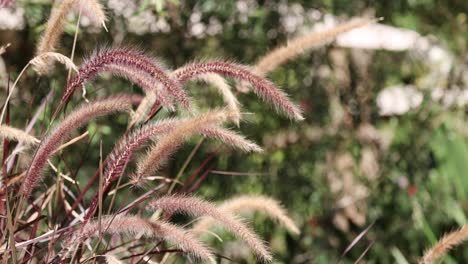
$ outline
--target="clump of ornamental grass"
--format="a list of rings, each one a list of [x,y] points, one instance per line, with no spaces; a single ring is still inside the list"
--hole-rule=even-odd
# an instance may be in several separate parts
[[[195,232],[160,220],[150,220],[134,215],[128,215],[121,213],[137,207],[154,193],[161,197],[149,202],[146,208],[151,214],[162,209],[168,218],[175,213],[184,213],[198,217],[210,217],[245,242],[261,261],[268,262],[273,258],[267,246],[250,227],[236,216],[238,207],[250,202],[250,209],[264,212],[294,233],[299,231],[276,201],[266,198],[256,197],[234,200],[224,208],[192,196],[164,196],[164,191],[172,192],[166,188],[171,179],[162,176],[159,187],[151,188],[146,181],[154,176],[185,141],[195,135],[217,140],[227,145],[245,152],[261,152],[261,147],[234,131],[223,126],[233,121],[238,127],[242,117],[241,105],[224,78],[231,78],[249,83],[259,97],[273,105],[276,110],[295,120],[303,120],[302,111],[274,84],[246,66],[219,60],[191,63],[172,72],[150,56],[133,48],[119,47],[98,49],[78,67],[66,56],[56,51],[69,11],[77,10],[105,27],[105,13],[97,0],[63,0],[53,10],[36,50],[36,55],[19,74],[4,103],[6,107],[18,82],[30,64],[40,75],[49,72],[54,61],[62,63],[70,72],[57,107],[50,109],[53,113],[50,126],[43,135],[35,135],[32,129],[42,111],[40,106],[28,129],[23,131],[10,126],[10,114],[4,106],[0,118],[0,136],[4,142],[4,156],[9,157],[9,140],[17,140],[30,145],[37,145],[30,163],[24,172],[18,167],[10,166],[21,180],[18,195],[10,190],[15,184],[7,184],[0,194],[0,213],[5,216],[0,222],[5,232],[1,239],[2,246],[8,244],[3,252],[6,261],[10,255],[15,261],[33,261],[37,255],[56,256],[55,245],[60,244],[59,263],[64,263],[71,256],[71,262],[81,262],[88,254],[82,244],[89,246],[91,238],[98,237],[99,241],[92,252],[94,259],[104,234],[112,235],[111,243],[119,235],[141,236],[166,241],[179,250],[203,262],[216,263],[213,251],[197,239]],[[84,205],[85,193],[97,178],[92,178],[77,198],[65,182],[70,182],[77,190],[81,188],[75,175],[69,175],[53,164],[51,157],[76,142],[63,144],[76,130],[96,118],[118,112],[131,112],[131,118],[124,134],[116,143],[107,156],[99,149],[100,158],[99,167],[96,171],[99,181],[98,189],[86,209]],[[84,103],[77,107],[70,107],[62,119],[56,119],[77,89],[83,89],[87,83],[103,73],[124,77],[141,88],[146,95],[121,94],[103,97]],[[184,84],[194,80],[203,81],[215,87],[223,97],[225,108],[193,111],[191,99],[184,90]],[[104,200],[111,196],[111,189],[117,181],[114,192],[131,184],[152,189],[148,193],[127,205],[125,210],[112,214],[113,196],[106,214]],[[45,174],[47,163],[58,176],[56,186],[52,186],[44,193],[37,196],[34,190]],[[63,203],[66,213],[60,224],[54,211],[54,219],[47,219],[47,225],[42,225],[42,212],[49,205],[58,205]],[[126,174],[127,165],[132,162],[135,153],[154,141],[147,154],[133,161],[136,166],[133,172]],[[163,118],[158,115],[158,109],[162,106],[173,112],[171,118]],[[64,164],[73,174],[81,162],[75,161],[69,163],[64,160]],[[177,117],[178,106],[188,111],[185,118]],[[133,246],[121,239],[122,243],[119,247],[133,251]],[[4,179],[9,180],[9,169],[2,171],[2,188]],[[47,250],[36,250],[36,246],[48,242]],[[164,250],[164,244],[152,243],[160,250]],[[72,207],[66,199],[70,197],[76,201]],[[41,234],[43,226],[54,228]],[[31,206],[22,206],[24,201],[31,201]],[[120,186],[120,179],[128,181],[126,185]],[[132,111],[132,105],[138,105],[137,111]],[[114,261],[119,261],[114,257],[108,257]],[[6,124],[2,125],[5,116]]]
[[[421,264],[428,264],[435,263],[439,259],[445,255],[446,255],[448,251],[464,242],[468,239],[468,225],[464,225],[463,227],[457,230],[447,234],[438,240],[436,244],[426,251],[424,255],[419,262]]]
[[[208,216],[212,218],[231,232],[237,237],[245,241],[247,244],[263,262],[269,262],[272,260],[272,256],[265,244],[255,233],[255,232],[239,219],[228,212],[217,209],[216,206],[208,202],[195,197],[176,195],[164,196],[154,200],[149,203],[148,208],[153,210],[162,209],[169,215],[177,213],[184,213],[195,217]]]
[[[218,210],[234,215],[243,214],[251,214],[255,212],[259,212],[264,214],[286,228],[287,230],[293,234],[298,234],[300,233],[299,229],[293,221],[288,215],[286,211],[279,202],[269,197],[257,195],[242,195],[222,202],[218,207],[217,205]],[[197,222],[192,229],[195,232],[203,232],[208,230],[215,226],[216,222],[209,218],[205,217]]]

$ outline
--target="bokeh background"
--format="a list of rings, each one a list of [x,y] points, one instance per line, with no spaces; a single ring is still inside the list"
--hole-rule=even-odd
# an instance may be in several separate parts
[[[301,236],[293,236],[258,214],[252,221],[254,228],[272,245],[276,263],[352,263],[358,260],[367,263],[414,263],[422,253],[442,235],[466,223],[468,211],[468,129],[466,109],[468,102],[468,2],[464,0],[408,0],[380,1],[306,0],[302,1],[210,0],[191,1],[171,0],[102,0],[108,15],[107,32],[92,24],[85,14],[81,17],[74,62],[78,64],[98,46],[134,45],[161,59],[169,68],[176,68],[190,61],[213,58],[223,58],[245,64],[253,64],[264,54],[293,37],[325,30],[356,17],[384,17],[382,22],[349,33],[310,51],[272,72],[268,77],[304,108],[306,120],[298,124],[278,115],[252,94],[237,89],[239,99],[248,115],[238,130],[264,147],[265,153],[246,155],[224,148],[212,155],[218,144],[209,141],[203,142],[181,179],[186,179],[209,158],[208,175],[194,191],[197,195],[216,201],[247,193],[268,195],[281,201],[302,230]],[[39,0],[17,0],[0,9],[0,45],[12,44],[0,58],[1,98],[5,98],[8,79],[14,79],[34,54],[35,46],[50,12],[53,1]],[[125,129],[126,119],[123,115],[89,123],[90,146],[77,144],[73,151],[65,151],[61,158],[71,164],[79,160],[82,165],[77,176],[81,186],[92,175],[98,163],[100,141],[106,154]],[[12,100],[12,125],[23,127],[36,106],[53,86],[55,98],[60,97],[68,73],[58,67],[52,75],[40,78],[29,72]],[[88,97],[92,98],[118,91],[139,91],[124,80],[104,76],[88,87]],[[191,83],[187,89],[200,108],[222,105],[222,98],[203,83]],[[173,178],[201,139],[195,137],[178,153],[161,173]],[[78,13],[70,14],[59,51],[68,55],[72,49]],[[225,243],[216,242],[220,251],[229,256],[250,254],[224,234]],[[446,263],[467,263],[468,246],[462,246],[445,259]],[[122,204],[145,190],[130,189],[117,198]],[[254,263],[254,257],[238,258],[238,263]],[[350,250],[345,250],[359,234],[364,234]]]

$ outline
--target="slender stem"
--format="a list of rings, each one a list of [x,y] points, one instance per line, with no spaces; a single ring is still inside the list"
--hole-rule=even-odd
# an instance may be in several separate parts
[[[188,157],[185,161],[182,167],[179,171],[171,185],[168,191],[168,194],[172,193],[173,189],[174,189],[176,184],[177,184],[178,180],[182,175],[190,162],[191,161],[201,145],[204,141],[205,137],[201,138],[195,147],[189,155]]]
[[[0,118],[0,124],[4,123],[3,122],[3,118],[5,114],[6,108],[8,107],[6,107],[14,91],[19,80],[26,70],[30,64],[30,60],[22,70],[18,76],[13,84],[11,89],[5,101],[4,105]]]

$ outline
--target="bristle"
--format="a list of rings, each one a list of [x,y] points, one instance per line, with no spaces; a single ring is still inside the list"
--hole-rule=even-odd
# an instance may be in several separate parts
[[[57,45],[60,37],[63,32],[64,26],[66,22],[66,18],[67,14],[71,11],[76,0],[63,0],[58,6],[53,9],[50,17],[46,25],[46,28],[40,39],[36,50],[36,54],[39,55],[46,52],[51,52],[55,51]],[[37,65],[42,66],[34,69],[40,74],[44,74],[50,71],[51,67],[50,61],[46,61]]]
[[[263,152],[262,148],[253,142],[248,140],[244,137],[231,130],[219,127],[214,126],[210,127],[204,128],[201,132],[205,137],[217,139],[224,143],[230,146],[241,150],[245,152]]]
[[[77,3],[82,2],[77,0],[63,0],[58,6],[54,8],[46,25],[46,28],[40,39],[36,49],[36,55],[40,55],[47,52],[54,52],[56,49],[65,26],[66,21],[66,17],[70,11],[74,9]],[[105,27],[104,20],[105,22],[105,15],[101,5],[95,0],[85,0],[87,1],[82,5],[92,11],[90,17],[102,21],[102,25]],[[46,74],[52,69],[52,61],[50,57],[39,57],[40,61],[33,65],[36,72],[40,74]]]
[[[151,99],[153,105],[156,101],[169,110],[173,112],[175,108],[172,99],[168,97],[165,92],[151,76],[146,73],[139,71],[126,67],[119,65],[109,65],[105,67],[108,71],[120,76],[124,77],[128,79],[146,91],[147,99]]]
[[[79,10],[82,10],[82,13],[88,18],[97,26],[102,26],[107,32],[108,30],[105,23],[107,19],[106,15],[104,11],[104,7],[102,5],[99,1],[100,0],[82,0],[77,2]]]
[[[226,212],[218,210],[213,204],[194,197],[176,195],[172,196],[164,196],[149,203],[149,208],[153,210],[162,209],[170,215],[176,213],[186,213],[195,217],[206,216],[210,216],[221,224],[236,236],[246,242],[249,246],[263,262],[271,262],[272,257],[264,243],[248,226],[238,219],[237,219],[232,215]]]

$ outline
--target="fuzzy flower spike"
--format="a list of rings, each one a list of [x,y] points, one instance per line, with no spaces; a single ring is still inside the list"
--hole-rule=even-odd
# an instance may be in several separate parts
[[[60,104],[53,117],[57,115],[61,108],[75,91],[80,88],[88,81],[94,78],[101,73],[107,72],[125,77],[137,84],[146,92],[153,92],[161,97],[159,101],[163,103],[169,104],[169,99],[165,98],[165,93],[161,93],[156,84],[160,83],[165,90],[171,95],[185,108],[190,109],[190,101],[179,82],[172,77],[161,65],[155,62],[152,58],[148,57],[140,52],[127,48],[114,48],[110,49],[105,49],[95,52],[80,68],[77,75],[75,76],[67,83],[65,92],[61,99]]]
[[[285,113],[289,117],[296,120],[304,120],[300,109],[292,102],[290,100],[286,94],[271,82],[264,78],[252,72],[244,66],[243,66],[228,62],[214,60],[216,61],[212,61],[197,63],[193,63],[178,69],[174,74],[179,82],[183,84],[189,80],[196,78],[200,75],[210,73],[214,73],[248,82],[254,87],[254,91],[263,99],[272,103],[276,109]]]
[[[41,179],[47,160],[60,145],[73,131],[95,118],[116,112],[129,110],[135,98],[131,95],[118,95],[102,99],[97,100],[88,104],[85,104],[72,112],[56,125],[46,137],[41,142],[32,160],[21,188],[20,192],[27,197],[31,196],[32,191],[36,186],[38,181]]]

